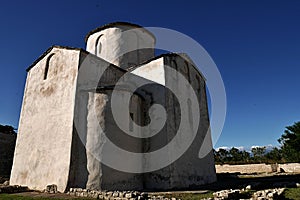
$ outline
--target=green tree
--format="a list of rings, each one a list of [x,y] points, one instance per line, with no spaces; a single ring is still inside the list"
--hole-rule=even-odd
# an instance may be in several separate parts
[[[226,162],[228,162],[229,158],[229,152],[225,149],[219,149],[219,151],[220,157],[223,163]]]
[[[251,151],[253,155],[253,160],[256,161],[260,162],[264,162],[264,156],[266,152],[266,148],[265,146],[263,147],[253,147],[251,150]]]
[[[232,164],[240,164],[249,163],[250,159],[250,153],[244,150],[242,151],[234,147],[229,150],[230,158],[232,159],[230,159]]]
[[[220,163],[220,157],[218,151],[217,152],[214,148],[213,151],[215,163]]]
[[[276,147],[274,147],[270,152],[266,153],[265,157],[268,162],[271,163],[277,163],[282,162],[282,150]]]
[[[282,145],[281,150],[282,148],[282,155],[284,160],[288,162],[300,162],[300,120],[299,122],[295,122],[292,126],[287,126],[284,132],[284,134],[282,134],[281,138],[278,139],[278,142]]]
[[[16,134],[15,130],[17,130],[13,127],[8,125],[2,126],[4,125],[0,125],[0,131],[1,133],[10,134]]]
[[[214,149],[215,161],[217,163],[218,163],[222,164],[228,161],[229,156],[229,152],[225,149],[218,149],[218,151],[215,151]]]
[[[233,147],[229,150],[229,154],[231,155],[231,161],[237,162],[242,160],[242,156],[239,150],[240,149],[238,149],[234,147]]]
[[[241,154],[243,163],[249,163],[251,159],[250,153],[244,150],[240,152]]]

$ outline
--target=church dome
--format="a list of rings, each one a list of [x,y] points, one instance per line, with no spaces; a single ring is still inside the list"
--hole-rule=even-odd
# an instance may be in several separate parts
[[[133,67],[150,59],[154,57],[154,52],[155,38],[153,34],[149,31],[141,26],[125,22],[114,22],[97,28],[94,30],[88,33],[85,39],[87,45],[86,48],[87,51],[101,58],[122,68],[127,69]]]

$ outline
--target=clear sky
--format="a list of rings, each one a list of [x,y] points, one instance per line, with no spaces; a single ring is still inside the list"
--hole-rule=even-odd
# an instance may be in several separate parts
[[[149,27],[162,27],[176,30],[193,38],[205,48],[217,64],[222,76],[227,94],[227,115],[222,135],[215,147],[224,146],[278,145],[277,140],[283,132],[284,127],[300,120],[300,90],[300,1],[294,0],[279,1],[253,0],[188,1],[164,0],[156,1],[128,0],[124,1],[108,0],[59,0],[45,1],[37,0],[17,1],[1,1],[0,10],[1,29],[0,36],[1,45],[0,52],[0,89],[1,93],[0,104],[0,124],[8,124],[17,127],[18,123],[26,75],[25,69],[32,63],[48,48],[53,45],[60,45],[85,48],[84,36],[91,30],[104,24],[116,21],[126,21]]]

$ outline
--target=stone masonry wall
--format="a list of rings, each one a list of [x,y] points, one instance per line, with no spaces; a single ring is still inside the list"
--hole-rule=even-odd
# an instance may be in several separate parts
[[[288,163],[286,164],[255,164],[235,165],[216,165],[216,172],[219,173],[262,173],[281,172],[296,173],[300,173],[300,163]]]

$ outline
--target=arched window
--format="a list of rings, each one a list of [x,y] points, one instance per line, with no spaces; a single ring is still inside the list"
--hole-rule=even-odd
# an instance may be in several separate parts
[[[174,66],[176,70],[177,71],[178,71],[178,67],[176,61],[174,60],[172,60],[172,66]]]
[[[45,69],[44,74],[44,80],[46,80],[48,76],[48,74],[50,63],[51,58],[53,57],[55,53],[50,54],[48,57],[47,57]]]
[[[135,38],[131,41],[134,42],[136,41],[136,49],[133,51],[136,52],[136,57],[137,55],[136,60],[137,58],[137,63],[136,64],[140,63],[141,62],[140,57],[140,56],[139,52],[140,54],[139,49],[141,48],[139,42],[139,37],[137,33],[135,32],[137,31],[133,31],[133,32],[135,36]]]
[[[189,122],[191,126],[192,128],[193,126],[193,118],[192,107],[192,103],[190,99],[188,97],[187,104],[188,108]]]
[[[200,79],[198,75],[196,75],[197,85],[197,90],[198,94],[200,94],[201,88],[201,84]]]
[[[133,131],[133,127],[134,115],[133,113],[130,113],[129,124],[129,131],[132,132]]]
[[[127,52],[123,55],[123,60],[126,61],[125,65],[127,65],[128,66],[124,68],[136,67],[140,62],[141,64],[141,59],[143,59],[143,57],[140,57],[140,53],[139,49],[143,47],[140,47],[139,44],[139,37],[135,30],[131,29],[133,30],[128,31],[124,34],[124,38],[125,38],[129,45],[128,48],[128,52]]]
[[[184,61],[185,65],[184,68],[184,72],[188,80],[189,82],[190,80],[189,67],[189,63],[186,61]]]
[[[100,38],[104,35],[102,34],[98,36],[95,43],[95,55],[99,55],[101,53],[102,49],[102,43],[100,42]]]
[[[171,66],[175,68],[176,72],[176,77],[173,77],[177,79],[178,77],[178,72],[179,74],[178,67],[178,66],[175,60],[172,60],[171,62]]]

